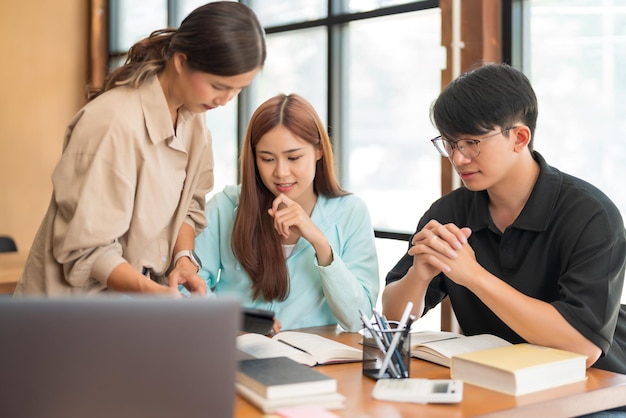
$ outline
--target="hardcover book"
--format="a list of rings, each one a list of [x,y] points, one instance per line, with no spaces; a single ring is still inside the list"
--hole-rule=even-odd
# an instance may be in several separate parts
[[[239,361],[236,377],[236,381],[268,399],[281,399],[316,394],[337,392],[337,383],[335,379],[286,357],[276,357],[274,358],[252,359]]]
[[[451,368],[451,377],[472,384],[512,395],[521,395],[580,381],[586,380],[586,356],[579,354],[557,349],[522,343],[507,346],[461,354],[452,357]]]

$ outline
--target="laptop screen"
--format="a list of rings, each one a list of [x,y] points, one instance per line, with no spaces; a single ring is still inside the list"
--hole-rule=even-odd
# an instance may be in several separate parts
[[[82,417],[233,417],[235,396],[234,383],[236,364],[236,338],[241,322],[239,303],[231,299],[174,299],[116,297],[110,298],[38,299],[0,299],[0,417]]]

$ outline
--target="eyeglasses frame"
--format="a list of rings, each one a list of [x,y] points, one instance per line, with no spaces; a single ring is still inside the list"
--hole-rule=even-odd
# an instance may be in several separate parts
[[[476,146],[476,155],[469,156],[463,151],[459,149],[459,151],[464,157],[473,159],[480,155],[480,143],[484,141],[492,138],[497,136],[501,134],[503,135],[511,130],[516,128],[521,125],[515,125],[484,137],[475,139],[461,139],[454,141],[449,140],[444,138],[440,135],[430,140],[437,150],[443,157],[452,158],[454,154],[454,150],[458,148],[458,142],[463,141],[469,141],[473,142]],[[441,141],[449,144],[453,152],[448,153],[446,149],[445,150],[445,145],[439,146],[436,144]]]

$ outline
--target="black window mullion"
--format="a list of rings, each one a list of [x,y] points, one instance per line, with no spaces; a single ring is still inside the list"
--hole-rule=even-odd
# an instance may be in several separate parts
[[[177,27],[178,25],[177,19],[179,14],[179,2],[176,0],[167,0],[168,22],[168,26],[171,27]]]
[[[439,7],[439,0],[425,0],[417,2],[382,8],[370,11],[340,14],[329,14],[326,18],[314,20],[269,27],[265,28],[267,34],[277,33],[322,26],[330,26],[339,25],[355,21],[373,18],[381,17],[410,12],[425,10]]]

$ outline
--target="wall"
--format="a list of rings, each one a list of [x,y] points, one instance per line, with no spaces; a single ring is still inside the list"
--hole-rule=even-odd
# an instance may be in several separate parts
[[[52,191],[50,175],[60,155],[65,128],[74,114],[85,102],[85,88],[87,81],[89,2],[83,0],[53,0],[21,1],[5,0],[0,3],[0,53],[0,235],[7,234],[15,238],[20,251],[28,251],[47,207]]]

